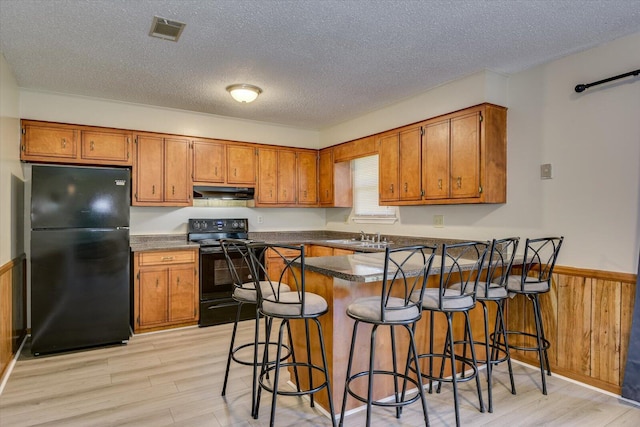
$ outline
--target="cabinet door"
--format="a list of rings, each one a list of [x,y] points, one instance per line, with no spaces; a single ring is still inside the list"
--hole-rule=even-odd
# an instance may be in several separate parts
[[[303,151],[297,153],[297,180],[298,194],[297,198],[298,204],[305,205],[316,205],[318,197],[318,157],[316,152]]]
[[[249,186],[254,186],[256,183],[256,157],[255,148],[249,146],[227,145],[227,161],[228,167],[227,182],[230,184],[235,184]]]
[[[277,177],[277,183],[278,195],[277,199],[278,204],[288,205],[292,205],[296,203],[296,152],[292,150],[278,150]]]
[[[22,148],[23,160],[33,157],[41,157],[50,158],[53,162],[57,159],[64,161],[70,159],[75,159],[77,155],[77,147],[78,131],[69,127],[43,124],[25,124],[23,127],[23,144]]]
[[[421,127],[417,126],[400,132],[399,137],[399,200],[406,201],[417,200],[421,200]]]
[[[138,323],[140,327],[146,327],[161,324],[166,322],[168,318],[168,298],[167,275],[167,268],[158,267],[156,268],[149,268],[141,269],[139,273],[139,294],[138,298],[139,308],[139,316]]]
[[[130,146],[132,135],[128,133],[99,131],[81,131],[81,158],[96,163],[120,165],[131,165]]]
[[[164,191],[163,187],[164,159],[164,142],[162,137],[142,135],[138,135],[136,141],[136,179],[134,187],[134,202],[147,203],[162,203]]]
[[[449,155],[450,123],[448,119],[437,122],[428,124],[424,128],[424,133],[422,145],[422,174],[424,194],[425,199],[444,199],[449,197]]]
[[[399,200],[398,188],[399,166],[399,136],[397,132],[383,137],[379,141],[379,194],[379,198],[381,202],[395,201]]]
[[[334,172],[333,153],[332,149],[320,151],[319,158],[319,185],[318,189],[319,193],[319,201],[321,205],[332,205],[334,200],[333,185]]]
[[[459,198],[480,197],[480,185],[479,181],[480,173],[480,113],[477,112],[463,116],[451,119],[451,132],[450,153],[451,175],[450,190],[452,198]]]
[[[193,142],[193,181],[205,183],[224,183],[226,176],[226,155],[225,144],[221,142],[207,141],[196,141]]]
[[[308,248],[309,255],[307,256],[311,257],[332,256],[334,255],[334,248],[324,246],[316,245],[310,245]]]
[[[168,138],[164,140],[165,160],[164,183],[164,198],[165,204],[174,206],[189,205],[191,200],[192,187],[190,171],[190,159],[189,140],[185,139],[178,139]]]
[[[196,316],[196,283],[194,279],[195,274],[193,265],[171,267],[169,270],[169,322],[190,320],[194,320]]]
[[[278,155],[276,150],[270,149],[261,149],[258,150],[258,182],[256,199],[259,204],[276,204],[278,199],[277,186]]]

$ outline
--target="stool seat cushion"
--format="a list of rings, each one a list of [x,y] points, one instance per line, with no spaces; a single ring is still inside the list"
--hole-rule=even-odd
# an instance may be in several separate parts
[[[242,287],[235,287],[233,293],[233,298],[237,300],[249,303],[257,303],[257,294],[254,282],[247,282],[242,285]],[[264,297],[273,295],[273,290],[269,281],[260,281],[260,287],[262,296]],[[283,283],[280,287],[280,291],[281,293],[290,291],[290,287]]]
[[[521,281],[522,279],[520,275],[512,275],[508,277],[507,288],[508,292],[521,293],[540,293],[547,292],[550,290],[548,282],[535,282],[525,283],[523,288]]]
[[[443,298],[442,311],[451,310],[458,311],[472,308],[474,305],[474,301],[472,297],[467,295],[461,296],[459,290],[451,289],[445,289]],[[432,310],[440,310],[439,303],[439,288],[429,288],[424,290],[424,293],[422,305],[423,309]],[[419,296],[419,291],[417,291],[412,294],[412,299],[418,300]]]
[[[278,302],[265,299],[262,304],[262,312],[271,316],[302,316],[300,296],[298,291],[280,293]],[[305,292],[305,306],[304,315],[308,317],[322,314],[327,311],[328,307],[327,301],[319,295],[307,292]]]
[[[486,291],[487,286],[487,282],[478,282],[476,290],[476,299],[481,300],[498,300],[507,298],[507,291],[505,287],[498,285],[494,283],[489,283],[488,294]],[[454,289],[459,291],[462,285],[461,283],[456,283],[452,285],[451,284],[450,289]],[[467,283],[466,287],[469,292],[473,291],[473,283]]]
[[[348,306],[347,313],[361,320],[365,321],[382,322],[381,299],[379,296],[372,296],[358,299]],[[420,317],[420,311],[414,304],[407,307],[403,299],[395,297],[390,297],[387,303],[387,309],[385,310],[385,322],[410,322],[416,320]],[[388,309],[395,307],[399,309]]]

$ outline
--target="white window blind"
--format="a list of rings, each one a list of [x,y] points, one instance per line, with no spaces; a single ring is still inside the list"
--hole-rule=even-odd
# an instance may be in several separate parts
[[[392,206],[378,206],[379,190],[378,191],[379,180],[379,176],[378,155],[374,155],[353,160],[354,173],[353,176],[354,182],[353,195],[354,207],[352,216],[354,221],[379,218],[396,218],[396,207]]]

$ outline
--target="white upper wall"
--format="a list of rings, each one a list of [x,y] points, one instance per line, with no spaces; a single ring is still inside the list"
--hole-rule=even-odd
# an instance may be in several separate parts
[[[180,110],[63,94],[22,89],[20,98],[21,106],[20,110],[21,118],[77,124],[100,126],[203,137],[305,148],[319,148],[319,131],[306,130],[266,123],[217,116]]]
[[[19,90],[13,73],[3,55],[0,54],[0,267],[24,252],[24,238],[22,233],[23,223],[23,217],[15,212],[22,210],[24,205],[23,176],[21,165],[19,159],[20,153]]]
[[[321,134],[321,144],[322,148],[424,120],[436,116],[486,102],[504,106],[507,101],[507,77],[490,71],[483,71],[461,79],[444,84],[429,91],[351,120],[323,130]]]
[[[382,231],[385,234],[486,239],[513,235],[524,237],[540,237],[545,235],[565,235],[565,242],[558,263],[561,265],[636,274],[640,246],[640,81],[637,77],[595,87],[579,95],[573,89],[577,83],[589,83],[639,68],[637,60],[640,58],[640,33],[508,77],[507,103],[494,102],[508,107],[508,202],[503,205],[420,206],[420,207],[400,207],[400,222],[393,226],[368,226],[365,231]],[[410,117],[406,122],[415,121],[417,105],[446,105],[446,111],[457,108],[464,101],[482,96],[481,89],[474,92],[474,83],[490,80],[493,82],[484,86],[495,92],[495,83],[501,79],[477,80],[477,74],[461,81],[453,82],[415,98],[425,101],[417,103],[410,100],[329,129],[322,136],[323,145],[341,137],[355,138],[365,133],[363,129],[374,129],[386,118]],[[353,227],[344,223],[344,210],[327,210],[327,228],[344,231]],[[553,180],[540,180],[540,164],[551,163],[553,166]],[[433,228],[433,215],[444,214],[445,228]]]

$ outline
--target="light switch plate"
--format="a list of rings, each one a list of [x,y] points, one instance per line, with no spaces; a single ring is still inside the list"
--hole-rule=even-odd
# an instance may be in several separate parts
[[[549,163],[545,164],[541,164],[540,169],[540,178],[543,179],[552,179],[552,165]]]

